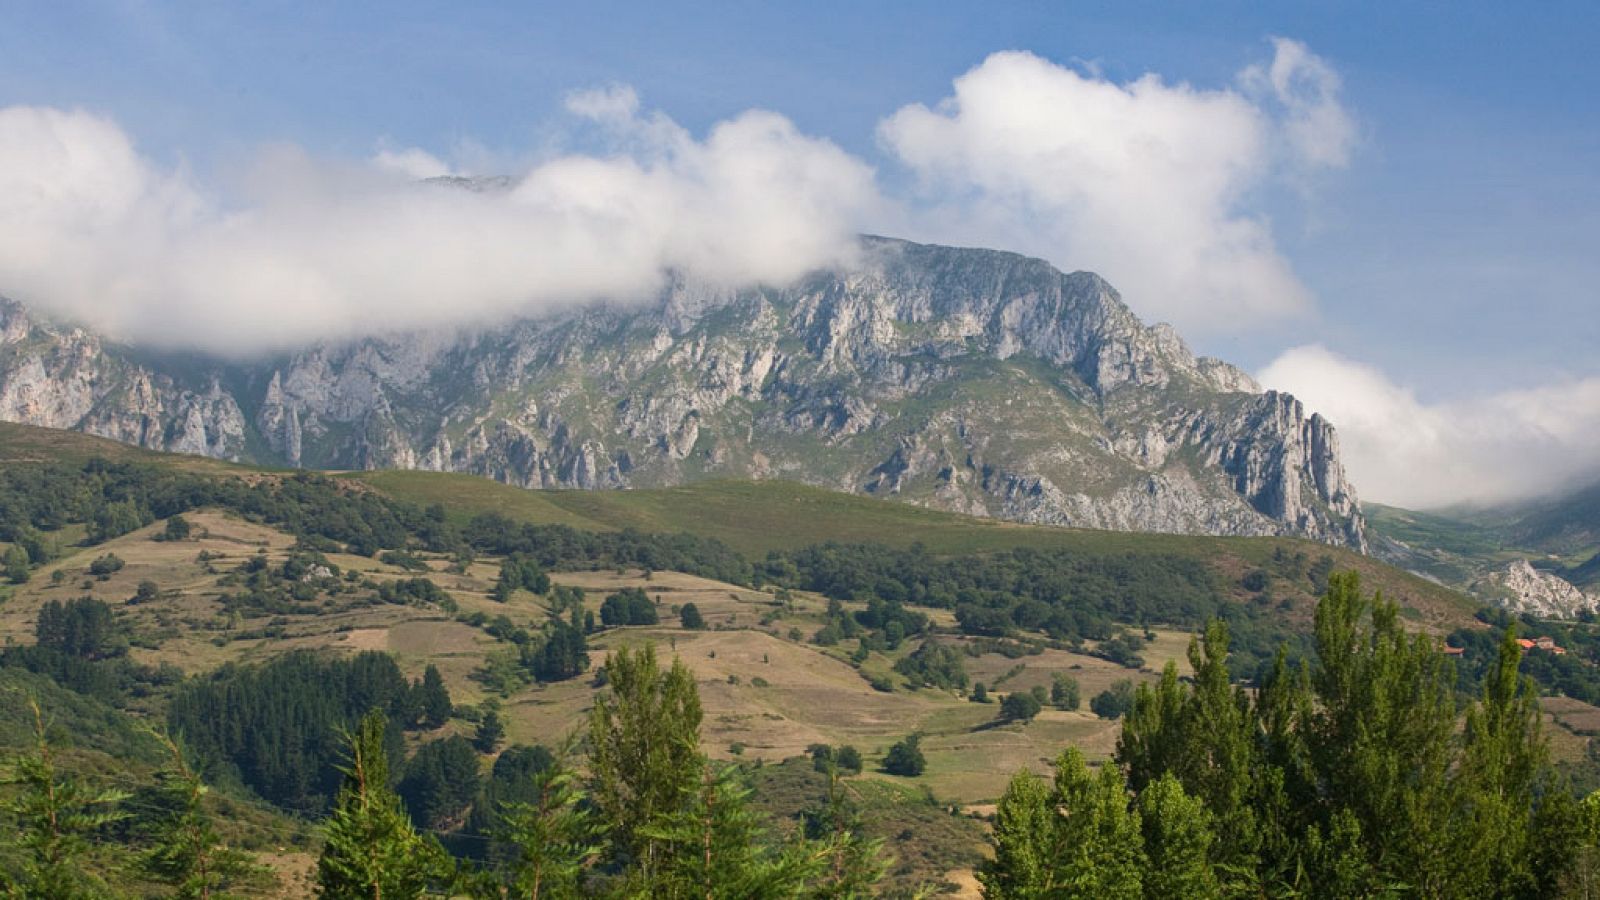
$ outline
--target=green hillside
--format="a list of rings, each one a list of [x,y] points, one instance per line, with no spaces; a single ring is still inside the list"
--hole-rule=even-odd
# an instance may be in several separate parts
[[[467,475],[412,471],[380,471],[348,475],[394,498],[422,504],[440,504],[461,520],[488,511],[522,521],[597,530],[634,529],[651,532],[684,532],[716,539],[753,558],[827,541],[872,543],[902,548],[920,544],[931,554],[954,555],[1019,548],[1058,549],[1097,554],[1176,555],[1198,559],[1234,580],[1250,568],[1269,566],[1278,555],[1331,558],[1338,568],[1358,570],[1368,582],[1442,627],[1465,624],[1478,605],[1461,593],[1350,550],[1289,538],[1252,538],[1117,532],[1027,525],[932,510],[894,501],[827,491],[790,482],[712,480],[669,489],[612,491],[526,490]]]

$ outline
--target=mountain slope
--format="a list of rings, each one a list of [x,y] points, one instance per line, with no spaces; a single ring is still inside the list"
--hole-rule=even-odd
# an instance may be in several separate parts
[[[249,363],[155,355],[118,347],[84,330],[43,322],[13,303],[0,311],[0,418],[103,435],[149,448],[304,467],[433,469],[473,473],[523,487],[667,487],[711,476],[789,479],[838,490],[895,497],[931,507],[1029,522],[1127,530],[1248,535],[1290,534],[1364,549],[1364,523],[1331,426],[1286,395],[1260,391],[1247,375],[1221,362],[1194,357],[1169,327],[1144,327],[1103,280],[1090,273],[1062,274],[1044,262],[1010,254],[865,238],[860,263],[845,272],[818,272],[791,286],[724,291],[679,278],[652,305],[593,305],[496,329],[399,335],[308,349],[285,358]]]

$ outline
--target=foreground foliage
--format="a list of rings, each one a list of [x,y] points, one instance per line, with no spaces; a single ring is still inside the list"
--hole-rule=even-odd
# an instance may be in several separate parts
[[[1053,786],[1019,774],[999,804],[995,826],[996,857],[981,874],[988,897],[1116,897],[1313,896],[1535,897],[1552,895],[1567,884],[1596,835],[1549,766],[1533,686],[1516,673],[1521,650],[1508,630],[1476,701],[1460,709],[1451,662],[1431,637],[1406,634],[1394,606],[1363,594],[1356,575],[1334,575],[1316,615],[1317,665],[1291,670],[1281,656],[1269,680],[1254,694],[1232,684],[1228,668],[1228,629],[1216,622],[1190,648],[1193,683],[1183,684],[1170,664],[1157,685],[1140,687],[1124,723],[1115,761],[1091,775],[1075,750],[1058,759]]]

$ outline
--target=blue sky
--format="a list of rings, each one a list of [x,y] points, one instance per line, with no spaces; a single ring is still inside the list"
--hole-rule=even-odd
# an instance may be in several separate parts
[[[777,111],[805,136],[829,141],[873,172],[875,190],[897,199],[898,213],[867,218],[924,238],[1025,234],[1026,222],[990,232],[947,225],[962,208],[918,193],[925,172],[886,146],[881,123],[910,104],[935,105],[952,95],[952,82],[1001,50],[1024,50],[1058,66],[1119,86],[1156,72],[1165,84],[1238,93],[1241,71],[1271,60],[1273,36],[1298,40],[1337,75],[1339,103],[1355,126],[1356,141],[1340,165],[1249,179],[1229,202],[1239,216],[1268,224],[1273,246],[1309,299],[1295,315],[1235,325],[1229,312],[1177,316],[1196,348],[1278,376],[1320,408],[1337,408],[1344,364],[1364,366],[1431,414],[1487,416],[1508,389],[1542,391],[1600,376],[1600,91],[1600,15],[1593,4],[1407,3],[593,3],[556,5],[468,3],[104,3],[61,1],[9,4],[0,39],[0,104],[88,110],[113,120],[151,163],[205,183],[231,183],[263,149],[290,145],[316,160],[365,161],[380,149],[419,148],[465,170],[519,169],[597,141],[565,107],[571,91],[629,84],[647,112],[660,111],[696,138],[752,108]],[[1066,267],[1103,268],[1081,244],[1005,247],[1045,254]],[[1280,355],[1310,344],[1328,352],[1336,365],[1289,364]],[[1171,309],[1130,296],[1152,318]],[[1556,410],[1573,399],[1541,392]]]

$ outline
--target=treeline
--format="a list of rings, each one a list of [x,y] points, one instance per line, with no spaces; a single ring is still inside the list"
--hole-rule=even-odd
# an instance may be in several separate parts
[[[931,606],[955,610],[962,628],[975,636],[1037,630],[1060,640],[1105,640],[1118,622],[1195,627],[1216,616],[1230,619],[1238,648],[1265,658],[1286,635],[1273,616],[1253,606],[1227,603],[1216,575],[1201,560],[1173,554],[1094,554],[1062,549],[1020,549],[952,558],[879,545],[826,543],[750,561],[718,541],[685,534],[652,534],[631,530],[589,533],[565,526],[519,523],[496,513],[481,514],[458,528],[440,506],[421,507],[310,472],[251,480],[187,473],[141,463],[115,463],[96,459],[79,466],[41,464],[11,467],[0,473],[0,539],[16,543],[20,577],[54,552],[47,535],[70,523],[85,523],[91,543],[204,507],[219,507],[294,534],[305,549],[373,555],[385,550],[398,565],[415,559],[410,550],[425,550],[467,560],[481,553],[505,558],[495,595],[503,599],[515,590],[548,588],[547,571],[620,567],[678,571],[732,583],[810,590],[841,601]],[[912,622],[901,622],[901,631],[915,633]]]
[[[168,728],[184,736],[208,781],[240,783],[274,805],[300,815],[324,813],[338,786],[343,736],[368,710],[380,710],[390,725],[388,751],[395,760],[401,756],[400,730],[442,724],[451,712],[452,704],[438,672],[430,667],[421,681],[407,681],[390,655],[370,650],[348,658],[329,657],[309,651],[294,651],[257,666],[226,665],[205,678],[190,681],[178,689],[168,706]]]
[[[1292,669],[1281,659],[1257,693],[1232,684],[1227,627],[1215,622],[1191,648],[1192,681],[1181,680],[1170,664],[1159,683],[1138,688],[1112,763],[1092,774],[1074,750],[1060,757],[1053,783],[1025,773],[1014,779],[998,806],[995,823],[996,857],[979,875],[989,897],[1095,896],[1116,897],[1544,897],[1595,880],[1595,846],[1600,837],[1600,796],[1579,802],[1550,766],[1534,686],[1517,673],[1521,650],[1508,629],[1473,701],[1462,706],[1452,662],[1429,635],[1409,635],[1400,627],[1396,606],[1363,594],[1355,574],[1333,575],[1315,617],[1316,664]]]
[[[541,748],[510,748],[497,760],[488,784],[475,788],[478,761],[464,741],[452,738],[427,745],[402,765],[394,753],[393,716],[381,705],[360,718],[342,741],[337,793],[321,828],[324,837],[314,877],[318,896],[410,900],[428,895],[479,898],[660,897],[839,898],[873,896],[887,866],[880,843],[863,837],[859,812],[831,777],[828,793],[806,814],[803,834],[785,835],[751,807],[742,769],[713,765],[699,750],[702,710],[693,677],[680,662],[663,672],[651,647],[635,653],[620,649],[607,662],[609,690],[597,699],[589,720],[587,764],[578,767],[571,742],[555,754]],[[225,896],[266,877],[257,860],[222,839],[203,778],[174,741],[168,767],[141,797],[151,812],[133,809],[128,792],[105,788],[63,769],[39,715],[36,742],[15,760],[17,796],[5,809],[10,827],[0,848],[6,888],[18,896],[60,898],[116,895],[106,876],[137,877],[182,897]],[[480,838],[477,859],[450,856],[435,828],[463,822],[465,832]],[[380,696],[398,688],[386,675],[364,678]],[[460,796],[477,789],[473,810],[460,812]],[[142,827],[123,828],[137,813]]]

